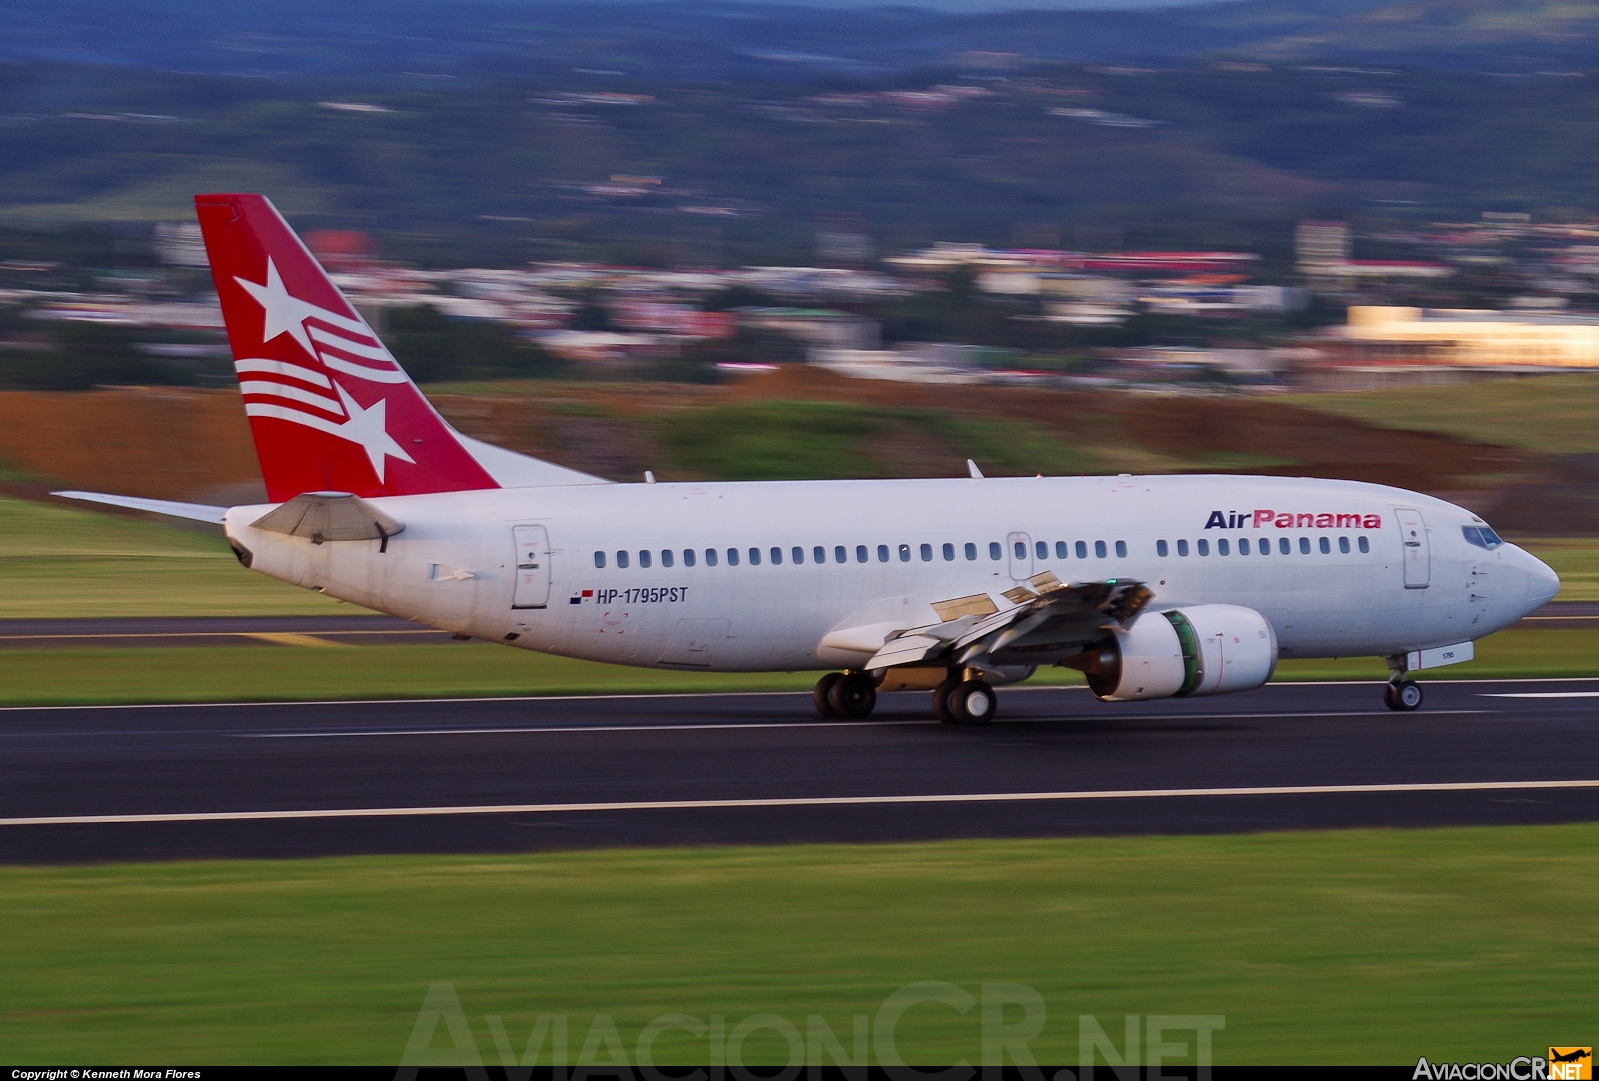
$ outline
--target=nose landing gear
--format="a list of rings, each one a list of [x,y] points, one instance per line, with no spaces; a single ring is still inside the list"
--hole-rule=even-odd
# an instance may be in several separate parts
[[[1413,680],[1403,679],[1389,682],[1384,688],[1384,701],[1389,709],[1397,711],[1414,711],[1422,705],[1424,696],[1421,686]]]
[[[1390,670],[1390,678],[1384,690],[1384,703],[1390,710],[1401,711],[1413,711],[1419,709],[1424,699],[1424,694],[1420,685],[1408,678],[1407,657],[1405,653],[1385,658]]]

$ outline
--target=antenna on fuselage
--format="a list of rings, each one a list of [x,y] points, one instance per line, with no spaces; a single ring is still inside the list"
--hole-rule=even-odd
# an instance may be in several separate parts
[[[968,468],[969,474],[972,479],[985,479],[984,475],[974,460],[968,458],[966,463]]]
[[[647,470],[644,472],[645,482],[652,485],[656,483],[656,478],[652,471]]]

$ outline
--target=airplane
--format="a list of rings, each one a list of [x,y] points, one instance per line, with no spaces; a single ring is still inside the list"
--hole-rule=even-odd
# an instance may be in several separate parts
[[[1108,702],[1203,696],[1255,689],[1270,680],[1280,658],[1383,657],[1389,666],[1385,705],[1406,712],[1423,704],[1414,671],[1471,660],[1475,642],[1547,603],[1560,587],[1554,571],[1463,507],[1394,486],[1326,479],[1204,475],[989,478],[971,461],[965,478],[843,481],[617,483],[470,439],[444,421],[264,195],[204,194],[194,198],[270,503],[229,508],[84,492],[60,495],[217,523],[244,567],[331,597],[476,639],[592,661],[683,671],[826,671],[815,686],[815,709],[827,718],[866,718],[883,691],[930,690],[934,715],[948,723],[986,725],[997,712],[994,687],[1027,679],[1043,664],[1080,669],[1092,693]]]

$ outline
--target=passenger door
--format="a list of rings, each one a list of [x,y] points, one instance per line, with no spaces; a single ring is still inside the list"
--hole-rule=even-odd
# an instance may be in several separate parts
[[[547,607],[550,588],[549,546],[546,528],[535,525],[521,525],[513,527],[516,556],[516,576],[512,609],[538,609]]]
[[[1396,508],[1396,515],[1400,526],[1403,544],[1404,585],[1406,589],[1419,589],[1428,588],[1430,581],[1430,550],[1426,526],[1420,511],[1412,508]]]

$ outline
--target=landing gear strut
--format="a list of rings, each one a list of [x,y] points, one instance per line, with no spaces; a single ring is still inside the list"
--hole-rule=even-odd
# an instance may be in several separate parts
[[[876,687],[871,677],[866,672],[854,672],[842,673],[834,672],[823,676],[816,685],[813,695],[816,710],[824,717],[855,719],[864,719],[872,713],[876,703]]]
[[[1422,705],[1424,698],[1423,690],[1415,681],[1408,678],[1408,670],[1406,666],[1406,655],[1400,655],[1386,658],[1391,674],[1384,691],[1384,703],[1389,709],[1397,711],[1415,711]]]

